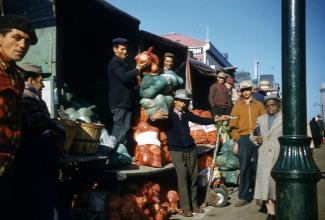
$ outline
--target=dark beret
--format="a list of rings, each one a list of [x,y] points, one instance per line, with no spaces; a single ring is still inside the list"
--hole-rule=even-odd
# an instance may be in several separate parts
[[[124,45],[128,43],[128,40],[124,38],[116,38],[112,40],[112,42],[113,46],[120,45]]]
[[[0,16],[0,29],[16,29],[21,31],[29,35],[31,42],[30,40],[31,45],[35,45],[36,44],[38,40],[34,29],[33,29],[31,24],[25,17],[14,15],[7,15],[5,16]]]

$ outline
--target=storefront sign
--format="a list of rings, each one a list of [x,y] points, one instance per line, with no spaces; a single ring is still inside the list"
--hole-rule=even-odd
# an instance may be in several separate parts
[[[190,50],[193,54],[194,55],[203,54],[203,48],[201,47],[197,47],[195,48],[189,48],[189,52]]]

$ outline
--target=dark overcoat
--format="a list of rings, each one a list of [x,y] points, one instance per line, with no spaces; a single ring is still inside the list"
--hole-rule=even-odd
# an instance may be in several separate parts
[[[109,104],[111,109],[118,108],[131,109],[134,105],[135,97],[137,96],[136,91],[137,84],[136,81],[136,77],[138,70],[134,68],[133,70],[128,63],[114,55],[110,61],[108,65],[109,90]]]

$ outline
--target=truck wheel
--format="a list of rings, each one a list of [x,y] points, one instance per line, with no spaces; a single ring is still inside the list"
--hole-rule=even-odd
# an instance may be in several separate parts
[[[221,188],[217,188],[210,191],[208,196],[208,201],[209,205],[216,207],[224,207],[228,202],[228,193],[226,192]]]
[[[220,188],[224,190],[227,194],[228,195],[229,194],[228,189],[224,184],[220,184],[219,187]]]

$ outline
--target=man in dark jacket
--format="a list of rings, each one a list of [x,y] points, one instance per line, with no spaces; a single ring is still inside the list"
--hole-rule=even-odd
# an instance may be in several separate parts
[[[190,134],[189,121],[199,124],[207,125],[211,124],[215,124],[216,121],[226,120],[227,116],[216,116],[214,119],[210,118],[203,118],[195,115],[188,110],[189,103],[191,99],[187,92],[183,89],[176,90],[174,101],[175,106],[169,113],[169,115],[163,112],[155,112],[150,118],[150,123],[159,119],[163,119],[168,117],[167,133],[168,148],[171,154],[172,163],[174,164],[177,176],[178,184],[178,190],[180,194],[180,206],[183,210],[183,216],[188,217],[194,216],[192,213],[202,213],[205,211],[198,206],[197,195],[197,178],[198,172],[197,161],[197,157],[195,149],[195,143]]]
[[[127,60],[128,53],[127,40],[123,38],[117,38],[112,40],[114,55],[108,65],[109,89],[109,103],[111,111],[113,115],[113,123],[112,134],[116,139],[116,144],[122,144],[127,147],[127,135],[131,127],[132,110],[134,106],[134,99],[136,95],[137,80],[137,76],[141,73],[141,70],[147,66],[148,62],[137,64],[136,68],[132,69]]]
[[[321,116],[319,115],[315,116],[317,117],[313,117],[309,123],[312,136],[312,140],[315,148],[319,148],[322,142],[323,136],[322,137],[323,133],[319,122],[320,120],[322,124]]]
[[[23,74],[25,82],[25,88],[23,93],[22,130],[21,144],[17,151],[14,163],[14,174],[15,172],[14,183],[16,198],[18,219],[53,219],[57,190],[58,161],[60,154],[60,150],[63,146],[65,139],[65,131],[60,127],[50,118],[50,114],[44,101],[42,100],[41,93],[44,87],[43,78],[49,77],[51,73],[43,73],[40,66],[32,64],[22,64],[21,66],[24,70]]]
[[[224,72],[219,72],[217,78],[217,82],[213,84],[210,88],[209,95],[209,101],[213,115],[219,115],[217,116],[224,115],[229,115],[231,111],[232,104],[231,99],[229,95],[229,90],[225,85],[225,80],[227,76]]]

